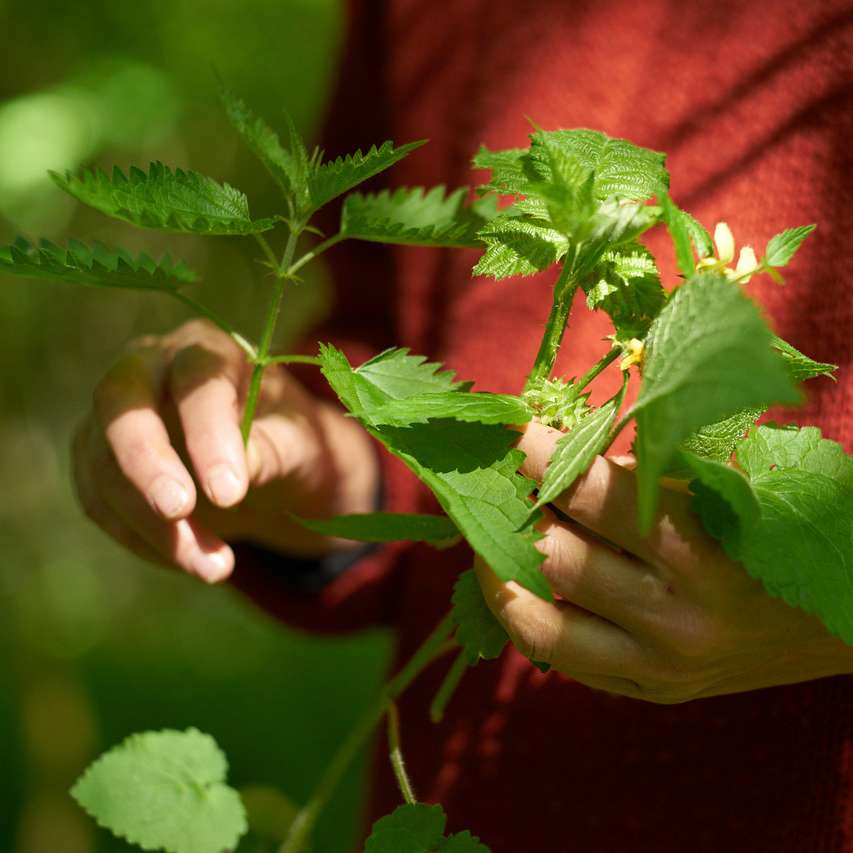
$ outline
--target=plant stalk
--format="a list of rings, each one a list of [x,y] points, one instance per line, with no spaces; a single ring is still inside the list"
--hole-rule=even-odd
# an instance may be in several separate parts
[[[347,768],[358,755],[393,702],[415,678],[433,659],[455,627],[449,613],[439,624],[407,663],[380,691],[364,712],[340,747],[324,772],[310,800],[300,811],[291,827],[288,837],[277,853],[301,853],[319,816]]]

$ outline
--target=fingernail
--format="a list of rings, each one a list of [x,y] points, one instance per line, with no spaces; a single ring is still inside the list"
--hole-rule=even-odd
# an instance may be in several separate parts
[[[224,464],[215,466],[209,470],[207,480],[208,492],[213,502],[220,507],[230,507],[237,503],[241,496],[240,484],[236,472],[230,467]]]
[[[150,492],[150,500],[160,514],[167,518],[174,518],[182,511],[189,499],[188,493],[182,484],[165,474],[153,482]]]
[[[190,565],[192,573],[208,583],[213,584],[225,579],[231,572],[231,564],[225,551],[221,550],[212,552],[205,552],[198,548],[190,555]]]

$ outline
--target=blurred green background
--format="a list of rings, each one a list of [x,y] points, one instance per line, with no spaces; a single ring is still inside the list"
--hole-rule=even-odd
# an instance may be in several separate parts
[[[229,756],[232,784],[261,783],[277,787],[302,803],[332,752],[376,686],[390,649],[389,637],[380,632],[336,639],[308,637],[276,625],[226,588],[207,588],[190,579],[145,565],[123,552],[84,518],[75,503],[69,473],[69,438],[105,368],[133,335],[169,330],[188,315],[165,297],[92,289],[0,276],[0,850],[21,853],[89,853],[132,849],[96,826],[67,795],[68,788],[93,757],[134,731],[195,726],[212,734]],[[280,131],[283,105],[307,138],[315,137],[332,82],[346,20],[335,0],[0,0],[0,241],[45,236],[64,246],[66,236],[183,258],[199,273],[204,302],[255,338],[265,294],[252,240],[198,238],[139,231],[80,208],[49,181],[45,170],[140,165],[156,160],[226,181],[248,194],[253,217],[269,213],[276,193],[224,119],[218,100],[217,75]],[[355,768],[316,834],[315,851],[348,851],[362,804],[361,767]],[[285,304],[286,336],[296,336],[322,313],[330,297],[329,285],[318,275]],[[243,842],[241,852],[262,848]]]

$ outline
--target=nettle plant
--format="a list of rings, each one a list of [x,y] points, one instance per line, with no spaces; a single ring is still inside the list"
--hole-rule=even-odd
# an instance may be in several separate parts
[[[242,430],[248,437],[264,370],[272,364],[300,360],[316,364],[351,415],[434,492],[444,516],[378,513],[302,522],[316,531],[362,541],[414,540],[443,546],[461,536],[496,573],[549,600],[553,594],[539,571],[539,510],[573,482],[628,424],[635,429],[640,524],[651,525],[662,475],[688,481],[692,504],[712,536],[775,596],[817,615],[832,633],[853,644],[853,527],[836,521],[853,518],[853,460],[815,428],[755,423],[771,405],[797,403],[801,381],[831,373],[833,366],[814,362],[774,335],[741,285],[754,273],[776,277],[814,226],[791,228],[771,239],[762,258],[745,249],[735,269],[731,232],[719,225],[714,237],[671,201],[664,155],[590,130],[534,131],[527,150],[479,151],[472,164],[492,174],[477,191],[414,188],[363,194],[352,189],[397,162],[421,142],[395,148],[391,142],[331,162],[308,152],[289,119],[286,145],[231,92],[221,93],[229,120],[283,191],[282,215],[252,221],[244,195],[207,177],[154,164],[150,169],[52,176],[72,196],[108,215],[161,231],[253,236],[271,272],[272,294],[257,346],[187,294],[194,277],[183,263],[68,241],[65,251],[43,240],[37,248],[23,239],[0,251],[0,270],[18,275],[90,285],[150,290],[175,297],[224,328],[239,344],[254,367]],[[298,281],[301,267],[344,239],[430,246],[484,248],[473,274],[503,278],[560,268],[540,349],[519,397],[486,393],[404,349],[391,349],[354,368],[332,344],[321,344],[317,357],[274,355],[271,349],[282,290]],[[73,788],[73,795],[104,827],[144,848],[186,853],[216,853],[234,848],[250,827],[261,832],[250,793],[240,794],[225,783],[227,762],[211,737],[193,730],[138,733],[94,762]],[[457,579],[451,610],[408,663],[380,691],[320,779],[314,796],[302,807],[280,806],[280,853],[301,851],[341,775],[385,717],[389,718],[390,755],[400,782],[402,806],[375,824],[365,851],[487,851],[468,831],[446,837],[442,806],[416,803],[400,755],[394,700],[429,662],[456,647],[457,655],[430,711],[437,720],[466,668],[501,653],[508,636],[487,608],[472,570]],[[607,312],[614,328],[603,358],[576,381],[552,377],[571,307],[580,290],[590,309]],[[512,426],[540,420],[564,431],[540,485],[521,476]],[[664,289],[654,258],[639,238],[659,224],[669,230],[682,279]],[[588,404],[589,387],[604,367],[618,359],[625,378],[620,392],[596,409]],[[318,236],[310,222],[321,206],[344,195],[338,233]],[[263,234],[279,226],[288,232],[283,257],[276,258]],[[622,411],[630,372],[641,376],[636,401]]]

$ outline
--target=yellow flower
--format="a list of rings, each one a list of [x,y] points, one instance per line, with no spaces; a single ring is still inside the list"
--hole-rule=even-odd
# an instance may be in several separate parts
[[[620,361],[620,369],[624,371],[634,364],[638,365],[642,369],[644,354],[644,346],[643,342],[633,337],[626,346],[627,352]]]
[[[731,231],[726,223],[717,223],[714,234],[714,242],[717,249],[717,258],[711,257],[701,259],[696,266],[697,271],[706,270],[722,272],[727,278],[747,283],[755,272],[759,271],[761,267],[757,260],[754,250],[747,246],[741,250],[735,270],[729,266],[733,261],[735,248],[734,239]]]

